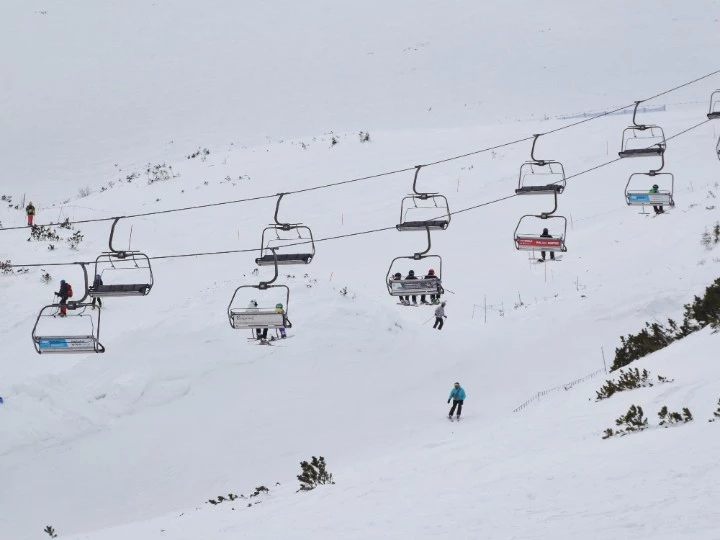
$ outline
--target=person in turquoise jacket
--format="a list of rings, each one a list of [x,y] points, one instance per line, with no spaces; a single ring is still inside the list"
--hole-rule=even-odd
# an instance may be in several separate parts
[[[453,388],[450,393],[448,400],[448,405],[452,399],[453,403],[448,416],[449,419],[452,419],[457,407],[457,418],[459,421],[462,411],[463,403],[466,397],[466,391],[461,387],[459,382],[455,382]]]

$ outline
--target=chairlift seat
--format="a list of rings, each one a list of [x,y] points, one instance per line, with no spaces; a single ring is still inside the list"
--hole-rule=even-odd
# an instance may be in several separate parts
[[[626,200],[627,204],[632,206],[649,205],[666,205],[673,206],[674,204],[671,192],[664,192],[652,193],[640,191],[628,191],[626,194]]]
[[[272,328],[291,327],[285,312],[278,312],[273,309],[231,309],[230,316],[231,326],[235,329]]]
[[[427,220],[425,221],[408,221],[401,223],[396,226],[396,229],[401,232],[406,231],[424,231],[428,229],[433,230],[446,230],[449,224],[449,220]]]
[[[715,111],[708,113],[707,117],[709,118],[707,119],[720,119],[720,110],[716,111]]]
[[[312,253],[300,254],[278,254],[275,256],[271,253],[255,259],[255,263],[259,266],[271,266],[275,264],[276,256],[278,265],[309,264],[315,255]]]
[[[561,194],[564,190],[564,186],[560,184],[547,184],[549,185],[525,186],[516,189],[515,192],[517,195],[536,194],[550,194],[554,193]]]
[[[518,235],[516,238],[516,246],[518,250],[530,251],[543,250],[556,250],[565,251],[564,239],[560,237],[554,238],[541,237],[538,235]]]
[[[646,148],[630,149],[626,149],[619,152],[619,157],[623,158],[630,157],[660,156],[664,155],[665,147],[660,145],[656,145],[651,147]]]
[[[51,336],[43,337],[35,336],[34,339],[36,343],[37,351],[41,354],[46,353],[100,353],[105,352],[105,349],[94,336],[87,335],[85,336]]]
[[[102,285],[88,289],[89,295],[94,298],[101,297],[142,296],[149,294],[152,284],[112,284],[110,285]]]
[[[430,278],[426,279],[412,279],[390,280],[390,292],[391,296],[401,296],[423,294],[441,294],[444,292],[440,280],[435,278]]]

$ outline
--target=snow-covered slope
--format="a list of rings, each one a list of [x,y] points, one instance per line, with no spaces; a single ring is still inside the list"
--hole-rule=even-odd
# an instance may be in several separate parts
[[[153,261],[156,284],[147,298],[109,299],[102,312],[104,355],[65,357],[34,354],[29,331],[61,278],[80,286],[78,266],[32,268],[26,275],[1,276],[0,415],[0,530],[11,539],[37,538],[49,522],[63,535],[84,538],[387,537],[436,538],[454,525],[468,538],[611,536],[617,538],[710,538],[717,515],[702,504],[673,507],[670,500],[713,495],[715,424],[705,424],[717,400],[717,371],[708,362],[716,337],[700,334],[644,362],[676,383],[589,404],[599,379],[514,416],[510,411],[535,392],[599,370],[622,334],[638,330],[645,320],[677,317],[685,303],[717,277],[717,257],[700,246],[700,234],[717,221],[717,127],[707,124],[669,142],[666,169],[676,174],[674,210],[656,219],[639,215],[622,202],[627,175],[654,166],[654,160],[623,161],[570,180],[559,209],[569,219],[568,252],[557,264],[533,265],[512,247],[512,233],[521,215],[550,209],[546,197],[517,198],[454,216],[448,231],[433,234],[433,251],[442,255],[449,319],[442,333],[430,329],[431,309],[399,307],[383,288],[390,259],[424,249],[424,236],[390,231],[317,243],[317,257],[309,267],[283,267],[278,281],[290,285],[291,339],[274,347],[255,346],[227,325],[226,307],[235,288],[273,275],[266,267],[253,276],[255,252]],[[43,55],[31,48],[11,59],[18,76],[2,87],[2,98],[18,105],[2,109],[12,133],[3,142],[9,165],[0,190],[18,202],[25,192],[37,205],[39,222],[102,218],[290,191],[427,162],[559,127],[563,122],[540,117],[625,104],[712,70],[699,51],[717,39],[710,1],[686,6],[612,2],[589,13],[575,3],[555,0],[552,9],[537,4],[477,6],[469,2],[342,6],[317,2],[294,5],[162,2],[45,7],[5,6],[3,41],[25,28],[36,28]],[[118,225],[117,241],[155,256],[255,248],[274,211],[274,198],[255,202],[125,220]],[[309,224],[318,239],[396,225],[401,198],[411,187],[412,171],[287,197],[280,217]],[[454,211],[511,194],[530,145],[526,143],[421,170],[421,188],[445,193]],[[539,139],[537,156],[561,160],[570,175],[614,158],[628,116],[611,116]],[[85,237],[78,252],[27,241],[25,230],[0,232],[0,259],[29,264],[93,260],[106,245],[110,222],[78,224]],[[699,419],[694,425],[602,442],[599,434],[638,397],[652,416],[660,405],[689,406]],[[668,110],[646,115],[672,135],[702,121],[706,98],[719,81],[710,79],[654,101]],[[338,485],[310,494],[293,494],[299,461],[320,453],[327,458]],[[260,484],[272,489],[261,505],[238,512],[203,503],[220,492],[247,492]],[[444,421],[446,394],[456,379],[468,390],[465,425]],[[176,178],[147,185],[145,163],[172,165]],[[23,212],[0,208],[2,226],[22,225]],[[637,51],[637,30],[657,31],[657,37]],[[184,158],[199,147],[211,150],[205,160]],[[358,130],[371,130],[371,142],[360,143]],[[53,276],[49,286],[39,280],[44,269]],[[93,194],[76,196],[88,184]]]

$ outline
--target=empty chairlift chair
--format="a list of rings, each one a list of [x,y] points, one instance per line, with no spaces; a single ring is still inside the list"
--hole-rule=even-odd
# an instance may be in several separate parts
[[[655,156],[662,156],[666,149],[666,141],[663,129],[656,125],[646,125],[636,123],[636,116],[638,107],[641,102],[637,100],[633,114],[633,125],[628,127],[623,130],[621,151],[619,153],[620,158]]]
[[[86,302],[88,295],[88,286],[87,271],[84,264],[81,264],[84,275],[84,293],[81,299],[76,301],[68,299],[67,303],[62,305],[58,302],[43,307],[38,316],[32,331],[32,337],[34,348],[38,354],[96,353],[105,353],[105,348],[100,342],[100,330],[101,308],[93,309],[91,304]],[[60,313],[64,307],[68,315],[59,318]]]
[[[720,119],[720,89],[716,90],[711,94],[709,111],[707,115],[708,119]]]
[[[109,252],[105,252],[99,255],[95,261],[94,276],[100,276],[100,280],[93,279],[93,282],[88,291],[89,295],[94,298],[138,296],[147,296],[155,283],[150,259],[147,255],[139,251],[120,251],[113,248],[113,239],[116,225],[121,218],[115,218],[111,230],[109,242]]]
[[[531,153],[531,160],[523,163],[520,168],[518,186],[515,192],[518,195],[555,194],[561,194],[564,190],[566,186],[566,178],[563,165],[559,162],[552,160],[540,160],[534,157],[534,152],[536,143],[540,135],[536,134],[534,137]]]
[[[416,166],[413,184],[413,193],[403,198],[401,204],[400,221],[396,228],[400,232],[412,231],[421,232],[428,230],[446,230],[450,223],[451,215],[447,198],[439,193],[421,193],[417,191],[416,185],[421,166]]]
[[[310,264],[315,257],[315,248],[314,239],[310,228],[301,224],[279,223],[278,218],[279,206],[284,194],[280,193],[278,197],[274,217],[275,223],[270,225],[262,231],[260,257],[255,259],[257,266]],[[287,251],[287,253],[276,253],[276,251]]]

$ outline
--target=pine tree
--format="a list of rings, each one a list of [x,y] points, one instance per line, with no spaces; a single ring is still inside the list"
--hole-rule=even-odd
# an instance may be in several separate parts
[[[321,484],[334,484],[333,478],[332,474],[328,473],[326,469],[326,465],[324,457],[320,456],[319,458],[312,456],[311,462],[304,461],[300,463],[302,471],[297,477],[301,484],[298,491],[309,491]]]

